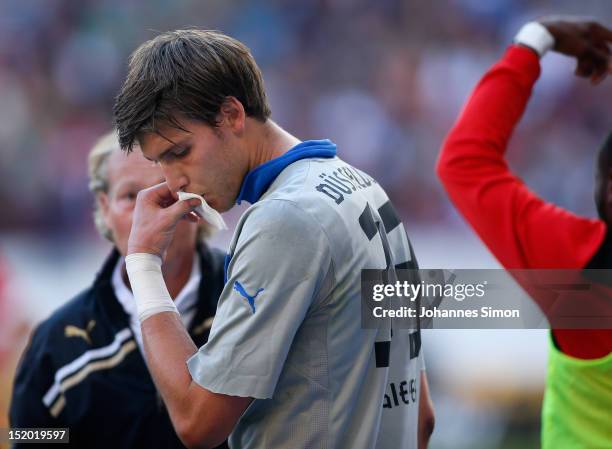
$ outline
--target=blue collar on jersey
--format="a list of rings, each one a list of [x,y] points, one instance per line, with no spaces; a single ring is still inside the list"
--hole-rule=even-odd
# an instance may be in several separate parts
[[[336,156],[336,145],[328,139],[322,140],[310,140],[302,142],[295,146],[279,157],[266,162],[249,172],[244,178],[241,190],[235,203],[240,204],[242,200],[253,204],[258,201],[263,194],[269,187],[279,174],[289,165],[299,160],[307,158],[332,158]]]

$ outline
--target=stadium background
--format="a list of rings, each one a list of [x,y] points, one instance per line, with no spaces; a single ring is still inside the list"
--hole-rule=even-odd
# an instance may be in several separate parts
[[[555,1],[503,0],[396,1],[332,0],[282,2],[133,0],[3,0],[0,6],[0,428],[7,426],[6,412],[14,368],[31,326],[90,283],[109,247],[94,231],[86,175],[86,155],[94,140],[110,126],[112,101],[124,76],[128,53],[159,31],[188,27],[219,29],[247,43],[262,69],[275,120],[302,139],[329,137],[338,144],[341,157],[372,174],[386,188],[402,216],[423,267],[490,268],[499,265],[455,213],[434,176],[433,168],[440,145],[475,82],[503,51],[522,23],[542,14],[576,13],[595,17],[607,25],[612,24],[612,4],[609,0]],[[431,448],[520,448],[538,446],[539,413],[546,363],[546,332],[540,331],[429,331],[424,334],[426,360],[438,420]],[[528,113],[511,145],[510,164],[538,194],[580,214],[595,216],[592,196],[594,153],[611,128],[612,80],[596,89],[572,76],[573,62],[553,54],[545,58],[543,75]],[[214,244],[223,247],[230,236],[228,232],[214,237]],[[233,211],[225,217],[234,224],[240,211]]]

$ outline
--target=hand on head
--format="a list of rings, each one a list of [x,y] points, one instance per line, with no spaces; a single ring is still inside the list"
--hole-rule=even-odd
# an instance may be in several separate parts
[[[551,17],[538,20],[553,36],[555,40],[554,51],[577,58],[577,64],[575,72],[577,76],[589,78],[593,84],[597,84],[604,80],[607,75],[612,73],[612,60],[609,46],[612,42],[612,30],[592,20],[587,20],[570,17]]]

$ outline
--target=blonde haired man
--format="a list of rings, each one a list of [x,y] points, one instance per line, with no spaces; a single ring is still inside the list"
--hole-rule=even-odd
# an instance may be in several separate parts
[[[147,368],[143,354],[141,333],[124,261],[136,196],[139,191],[163,181],[162,170],[136,152],[128,156],[120,151],[116,133],[110,132],[101,138],[91,151],[89,157],[90,189],[95,196],[94,220],[100,233],[115,245],[93,284],[55,312],[36,328],[20,364],[16,378],[10,413],[11,427],[70,427],[70,443],[72,447],[154,448],[183,447],[173,428]],[[183,219],[166,254],[167,260],[163,275],[171,295],[192,338],[202,344],[206,341],[223,283],[223,254],[207,248],[203,240],[207,228]]]

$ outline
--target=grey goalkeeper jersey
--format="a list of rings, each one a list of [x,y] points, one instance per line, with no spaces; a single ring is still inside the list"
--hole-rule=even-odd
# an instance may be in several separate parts
[[[423,366],[419,332],[414,330],[366,330],[361,327],[360,273],[365,268],[382,269],[391,264],[403,267],[416,266],[404,229],[385,192],[374,180],[335,156],[335,145],[324,140],[303,142],[281,157],[259,167],[246,177],[240,197],[254,203],[240,219],[231,242],[226,274],[227,281],[220,299],[208,342],[187,362],[190,372],[196,383],[213,392],[255,398],[230,434],[229,443],[232,448],[326,448],[367,449],[371,448],[416,449],[420,370]]]

